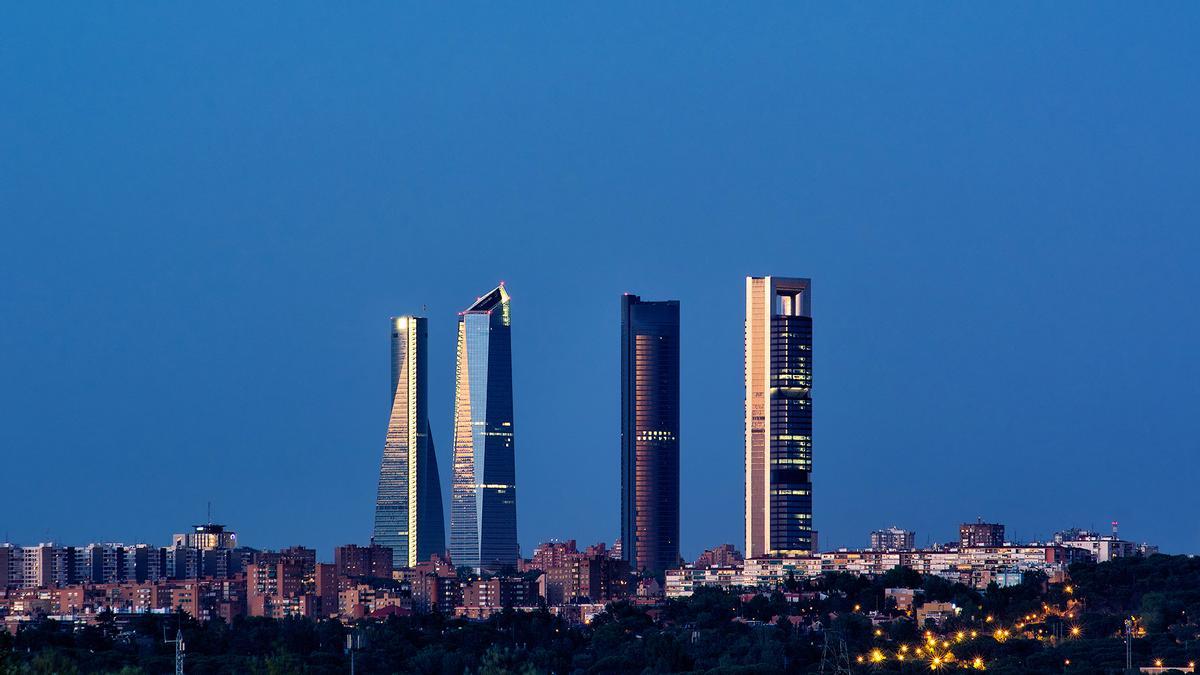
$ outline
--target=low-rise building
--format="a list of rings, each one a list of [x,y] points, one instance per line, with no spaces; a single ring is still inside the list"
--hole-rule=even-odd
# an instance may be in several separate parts
[[[1060,533],[1055,537],[1055,541],[1063,546],[1086,550],[1094,557],[1097,562],[1106,562],[1118,558],[1132,557],[1139,554],[1138,546],[1132,542],[1120,539],[1115,535],[1101,535],[1081,530],[1077,530],[1066,533]],[[1071,534],[1070,538],[1058,538],[1064,534]]]
[[[693,564],[694,567],[730,566],[742,564],[744,560],[742,553],[732,544],[726,543],[705,551],[700,554]]]
[[[712,586],[724,588],[776,588],[785,584],[789,578],[800,580],[811,579],[828,572],[842,572],[861,575],[879,576],[897,567],[905,567],[926,575],[938,576],[977,588],[985,588],[994,581],[1007,580],[997,575],[1035,571],[1047,574],[1052,581],[1064,579],[1069,564],[1090,560],[1089,552],[1060,545],[1026,545],[1028,546],[973,547],[965,549],[937,549],[906,551],[838,550],[808,557],[747,559],[741,566],[700,568],[689,566],[666,571],[666,593],[669,598],[690,595],[697,587]]]
[[[367,578],[388,579],[392,578],[394,567],[393,551],[391,547],[372,544],[365,547],[352,544],[336,547],[334,554],[334,564],[337,570],[337,574],[348,579],[362,579]]]
[[[594,545],[581,552],[576,549],[574,539],[563,542],[552,541],[539,545],[527,567],[531,571],[541,571],[538,581],[539,594],[549,606],[582,602],[602,602],[626,597],[630,592],[632,577],[629,562],[611,556],[605,544]]]
[[[924,628],[928,622],[938,626],[942,625],[949,619],[956,617],[960,611],[953,603],[947,602],[927,602],[919,606],[915,611],[916,620],[918,628]]]

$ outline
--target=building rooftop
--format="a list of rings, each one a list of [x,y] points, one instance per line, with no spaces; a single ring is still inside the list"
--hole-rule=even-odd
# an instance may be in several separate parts
[[[463,313],[489,313],[497,307],[509,301],[509,295],[506,290],[503,281],[496,288],[476,300],[476,302],[466,309]]]

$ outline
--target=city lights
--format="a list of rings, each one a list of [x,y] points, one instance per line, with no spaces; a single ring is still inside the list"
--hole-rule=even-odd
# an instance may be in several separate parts
[[[0,532],[0,673],[657,673],[1166,675],[1200,660],[1200,537],[1195,526],[1200,299],[1200,1],[1160,3],[776,3],[544,4],[368,3],[20,3],[0,17],[0,380],[5,517]]]

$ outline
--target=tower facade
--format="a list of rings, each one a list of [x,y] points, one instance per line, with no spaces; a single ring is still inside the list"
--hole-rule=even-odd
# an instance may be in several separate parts
[[[458,327],[454,427],[454,465],[453,469],[450,548],[453,563],[480,571],[495,570],[516,565],[518,553],[516,526],[516,502],[510,316],[510,298],[502,283],[460,314]]]
[[[427,401],[427,322],[423,317],[404,316],[391,319],[391,378],[392,404],[379,478],[374,526],[374,543],[392,548],[394,568],[411,567],[433,555],[445,553],[444,512],[436,456],[428,422]]]
[[[680,412],[679,303],[675,301],[642,301],[637,295],[625,294],[621,303],[622,406],[621,411],[621,530],[622,556],[635,572],[648,571],[657,575],[678,564],[680,519],[679,494],[679,426]]]
[[[748,277],[746,281],[745,396],[745,520],[747,557],[804,555],[813,552],[816,544],[812,521],[812,404],[810,396],[812,381],[812,339],[811,284],[808,278]]]

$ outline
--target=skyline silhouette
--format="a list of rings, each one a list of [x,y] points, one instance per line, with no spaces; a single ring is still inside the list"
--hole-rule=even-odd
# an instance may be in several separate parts
[[[553,537],[612,542],[620,531],[620,300],[622,292],[680,301],[681,555],[743,540],[743,304],[747,274],[812,278],[815,326],[813,521],[822,549],[866,545],[869,531],[894,525],[917,531],[917,542],[954,540],[958,524],[983,516],[1022,540],[1120,520],[1122,535],[1176,552],[1199,551],[1193,413],[1200,363],[1192,344],[1200,313],[1189,292],[1198,286],[1200,55],[1193,36],[1200,9],[1187,5],[1080,12],[1070,6],[953,6],[930,12],[903,6],[760,6],[755,12],[704,2],[683,8],[640,6],[321,7],[282,13],[267,7],[9,6],[0,11],[0,223],[0,403],[8,512],[0,526],[14,542],[166,541],[202,517],[206,505],[250,547],[331,546],[369,540],[390,402],[388,317],[417,313],[428,318],[429,415],[449,517],[456,313],[502,279],[510,291],[520,552]]]

